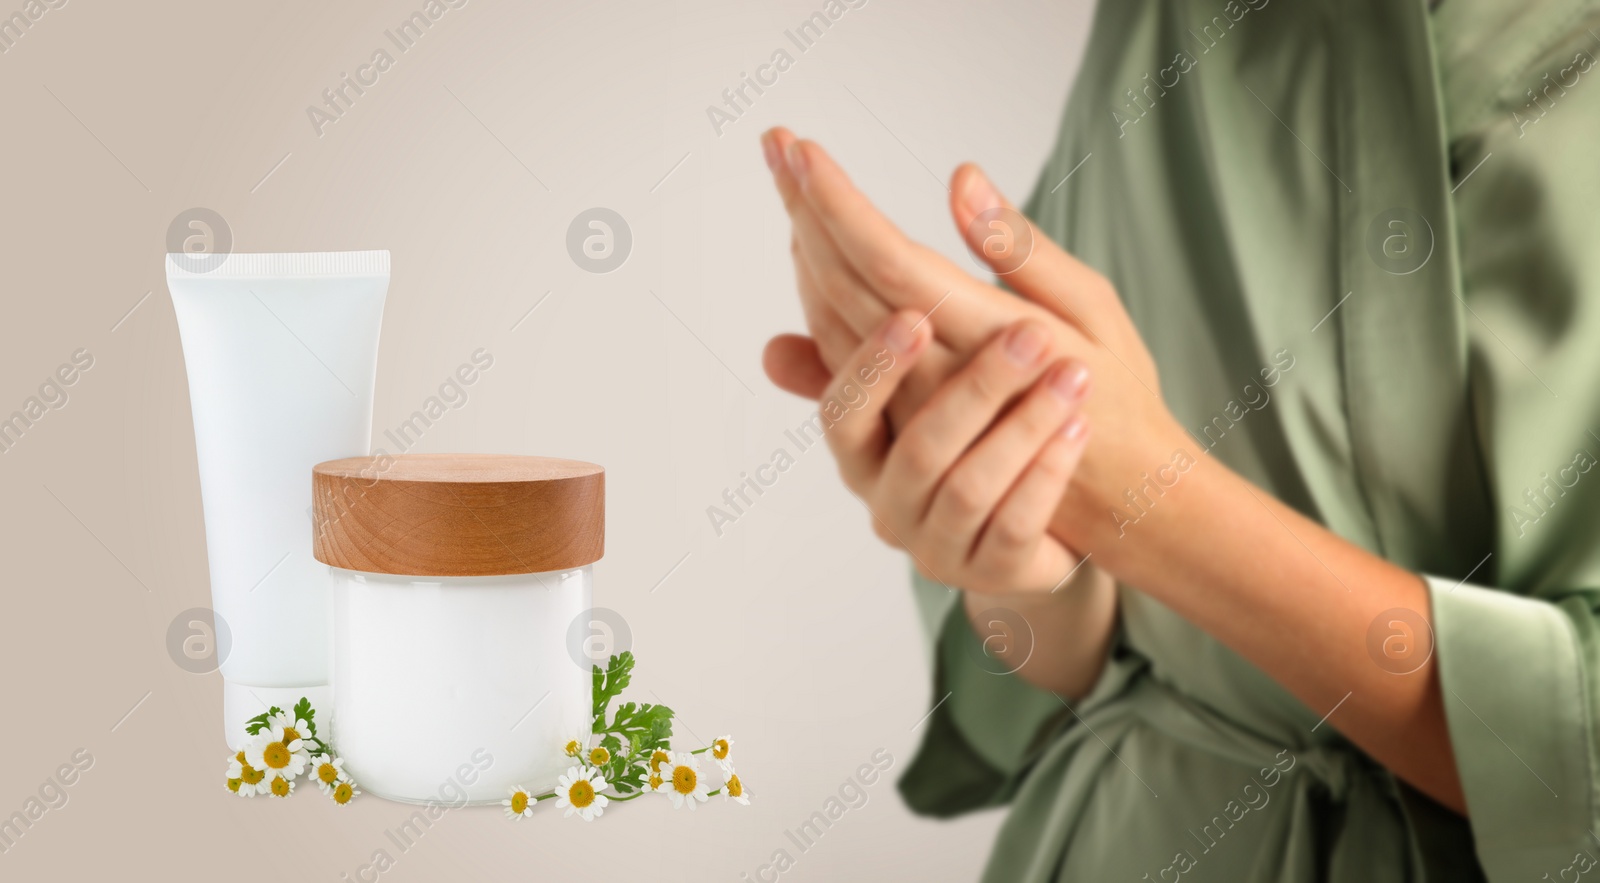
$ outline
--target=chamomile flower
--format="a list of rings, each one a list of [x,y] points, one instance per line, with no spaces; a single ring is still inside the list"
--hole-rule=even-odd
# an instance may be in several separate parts
[[[247,763],[245,751],[238,751],[229,761],[227,773],[227,787],[229,791],[244,797],[254,797],[258,793],[265,793],[267,788],[265,773]]]
[[[725,735],[714,740],[711,744],[709,752],[718,765],[726,771],[732,769],[731,749],[734,741],[731,736]]]
[[[609,786],[599,769],[586,769],[578,765],[569,769],[566,775],[560,777],[556,793],[556,807],[566,807],[565,817],[569,817],[576,813],[587,822],[601,816],[609,800],[602,792]]]
[[[673,753],[669,761],[662,764],[660,774],[662,781],[654,790],[659,793],[665,793],[670,797],[674,808],[681,808],[686,805],[691,810],[708,799],[708,787],[701,777],[695,756],[688,753]]]
[[[268,778],[295,778],[305,771],[309,758],[304,742],[297,738],[288,743],[278,740],[277,735],[285,734],[278,728],[274,728],[272,732],[264,731],[253,739],[244,752],[248,765],[265,773]]]
[[[505,815],[510,819],[532,817],[535,800],[525,788],[518,787],[510,790],[510,798],[500,801],[505,808]]]
[[[295,786],[295,781],[291,778],[281,776],[271,777],[270,783],[268,787],[271,794],[278,797],[289,797]]]
[[[574,739],[568,741],[565,745],[563,750],[565,755],[571,757],[579,757],[583,752],[583,745],[580,740]]]
[[[650,760],[650,769],[652,776],[657,776],[660,772],[662,765],[670,762],[671,758],[670,752],[664,749],[657,748],[651,753]]]
[[[336,805],[343,806],[349,803],[353,798],[361,793],[356,784],[347,777],[345,781],[338,783],[331,791],[331,798]]]
[[[323,794],[330,794],[338,784],[350,781],[350,777],[343,769],[343,759],[327,754],[309,756],[310,777]]]
[[[737,774],[730,767],[725,768],[725,778],[722,793],[726,799],[748,806],[750,802],[749,796]]]
[[[604,746],[596,746],[589,752],[588,759],[591,765],[596,766],[604,766],[611,758],[610,752]]]
[[[281,713],[270,718],[265,732],[270,732],[274,741],[279,741],[290,747],[290,750],[296,750],[295,742],[300,742],[312,736],[310,724],[303,719],[292,718],[288,715]]]

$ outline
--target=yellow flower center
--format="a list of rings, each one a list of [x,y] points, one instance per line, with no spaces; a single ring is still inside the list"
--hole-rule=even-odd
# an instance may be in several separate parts
[[[288,779],[279,777],[273,779],[271,786],[271,792],[275,795],[281,797],[286,797],[290,792],[290,784]]]
[[[661,765],[670,760],[670,755],[666,751],[657,749],[653,752],[650,761],[650,767],[653,774],[659,773]]]
[[[528,794],[519,791],[513,794],[511,798],[510,807],[514,814],[520,815],[526,810],[528,802]]]
[[[573,806],[580,809],[588,807],[594,802],[595,794],[592,783],[586,779],[580,779],[572,784],[569,788],[569,800]]]
[[[347,804],[351,799],[353,795],[353,789],[349,783],[341,783],[333,790],[333,798],[336,803],[340,805]]]
[[[598,766],[604,765],[609,761],[610,757],[609,751],[605,747],[597,746],[589,753],[590,761],[593,765]]]
[[[257,770],[247,765],[243,765],[241,772],[241,779],[243,783],[253,785],[259,784],[263,779],[265,775],[264,771]]]
[[[658,788],[662,785],[663,781],[662,777],[658,774],[653,773],[649,778],[649,785],[652,790]]]
[[[263,759],[267,767],[274,770],[284,769],[290,764],[291,753],[283,742],[274,742],[268,744],[263,750]]]
[[[687,795],[695,790],[697,783],[697,775],[695,770],[687,766],[677,766],[673,771],[672,777],[673,787],[677,793]]]
[[[730,748],[729,743],[725,740],[720,739],[714,741],[712,747],[712,753],[715,758],[719,760],[723,760],[727,758]]]
[[[318,766],[317,771],[317,776],[320,781],[326,784],[332,784],[338,779],[338,769],[331,763],[323,763]]]
[[[284,727],[282,742],[287,745],[302,738],[296,729],[292,727]]]
[[[227,779],[227,788],[232,792],[237,793],[241,785],[241,779]]]
[[[737,775],[730,777],[725,786],[729,796],[735,798],[743,796],[742,784]]]
[[[565,753],[569,756],[577,757],[581,751],[580,743],[576,740],[570,740],[565,747]]]
[[[243,766],[246,762],[245,752],[241,750],[236,755],[236,760]]]

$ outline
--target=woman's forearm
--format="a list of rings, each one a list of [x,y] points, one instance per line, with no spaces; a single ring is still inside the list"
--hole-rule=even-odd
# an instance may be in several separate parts
[[[969,622],[988,653],[1005,668],[1035,687],[1050,691],[1069,701],[1084,697],[1091,690],[1104,668],[1119,610],[1114,579],[1087,563],[1072,578],[1053,593],[992,596],[965,591],[962,603]],[[1030,635],[1015,635],[1015,615],[1025,618]]]
[[[1095,562],[1129,585],[1150,595],[1261,668],[1365,751],[1399,777],[1442,804],[1464,814],[1466,809],[1447,727],[1437,669],[1432,658],[1407,675],[1382,668],[1369,649],[1369,628],[1382,613],[1401,607],[1430,621],[1430,597],[1419,576],[1355,546],[1273,498],[1207,455],[1198,454],[1187,471],[1169,470],[1161,475],[1174,483],[1159,489],[1134,489],[1151,503],[1134,509],[1122,501],[1074,502],[1071,494],[1056,518],[1055,530],[1095,553]]]

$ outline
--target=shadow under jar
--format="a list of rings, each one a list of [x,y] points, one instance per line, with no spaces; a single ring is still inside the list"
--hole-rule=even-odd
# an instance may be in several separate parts
[[[550,458],[465,454],[362,457],[323,462],[313,469],[314,554],[333,574],[332,742],[359,787],[378,796],[406,802],[498,803],[513,786],[547,791],[571,762],[561,751],[570,739],[587,744],[591,725],[592,681],[589,658],[568,636],[588,632],[571,628],[592,606],[591,565],[604,554],[604,471],[594,464]]]

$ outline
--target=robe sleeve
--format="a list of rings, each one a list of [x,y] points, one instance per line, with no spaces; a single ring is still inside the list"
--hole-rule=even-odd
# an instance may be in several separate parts
[[[934,680],[928,716],[916,726],[923,740],[897,787],[909,807],[919,814],[944,817],[1007,803],[1025,775],[1030,764],[1049,743],[1075,721],[1071,710],[1056,695],[1032,686],[1012,673],[996,672],[992,663],[985,667],[982,643],[965,615],[960,593],[913,573],[913,586],[928,639]],[[1118,667],[1109,663],[1091,695],[1073,707],[1079,711],[1108,697],[1122,680],[1113,673]]]
[[[1553,872],[1572,864],[1576,852],[1600,855],[1591,833],[1596,826],[1596,720],[1600,641],[1596,626],[1600,592],[1550,593],[1549,598],[1534,598],[1429,576],[1435,646],[1451,740],[1465,794],[1479,859],[1491,880],[1523,879],[1530,868],[1543,867]]]

